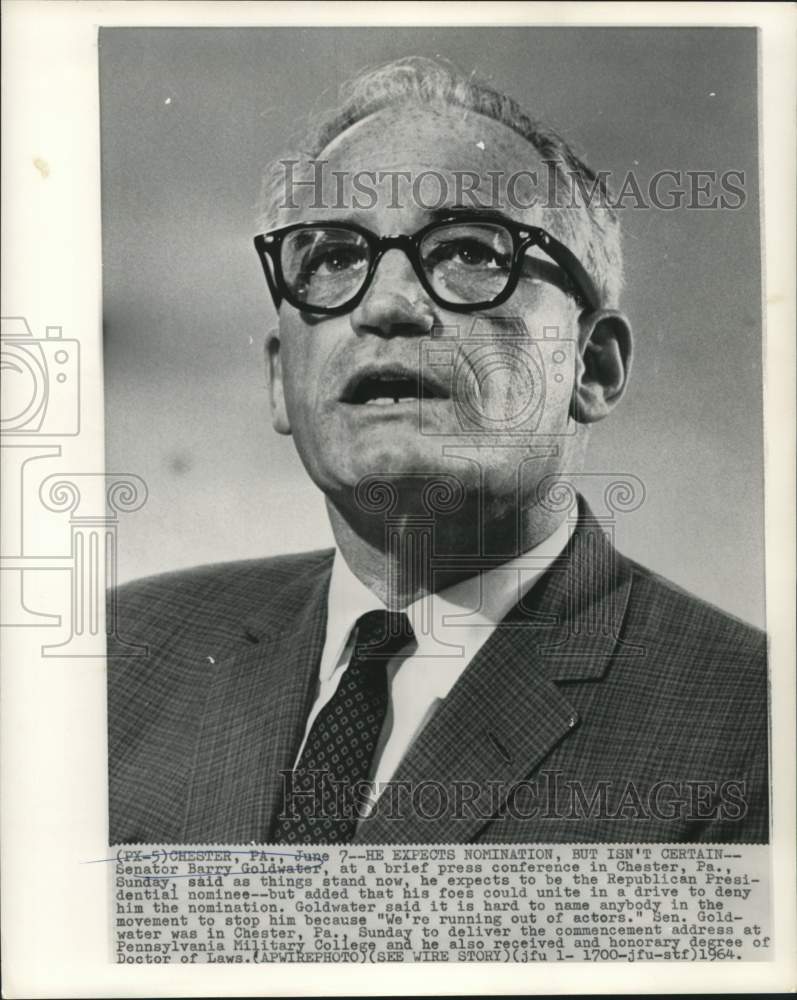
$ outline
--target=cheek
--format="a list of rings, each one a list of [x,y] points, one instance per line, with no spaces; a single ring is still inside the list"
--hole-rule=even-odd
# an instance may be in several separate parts
[[[531,350],[502,345],[480,353],[478,357],[470,359],[472,375],[470,379],[469,396],[479,403],[486,416],[494,420],[502,418],[513,424],[517,423],[536,409],[545,391],[543,370]]]
[[[524,405],[533,411],[533,421],[540,433],[561,433],[568,420],[576,375],[578,355],[578,316],[576,306],[558,291],[547,287],[534,286],[532,300],[524,303],[527,308],[521,310],[523,324],[529,335],[511,354],[514,365],[506,365],[504,393],[507,405],[516,411]]]
[[[332,338],[324,336],[323,332],[295,317],[284,323],[281,333],[282,342],[281,353],[282,372],[286,403],[292,419],[296,419],[303,413],[312,413],[316,411],[323,399],[324,373],[328,370],[330,349]]]
[[[466,352],[466,362],[460,368],[460,376],[457,380],[456,393],[459,404],[475,414],[482,413],[485,423],[496,430],[553,430],[561,425],[568,415],[575,374],[575,344],[525,339],[514,341],[495,342]]]

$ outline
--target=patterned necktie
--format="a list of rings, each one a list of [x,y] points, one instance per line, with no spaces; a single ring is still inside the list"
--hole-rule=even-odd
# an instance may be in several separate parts
[[[285,776],[285,797],[270,840],[275,843],[333,844],[350,842],[354,835],[365,795],[375,749],[385,718],[388,704],[387,665],[396,652],[415,637],[406,614],[384,611],[372,611],[358,618],[355,644],[350,662],[333,696],[323,707],[314,722],[293,775]]]

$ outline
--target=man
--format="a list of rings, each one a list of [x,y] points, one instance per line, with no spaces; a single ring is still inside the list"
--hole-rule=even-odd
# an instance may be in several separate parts
[[[766,841],[768,832],[766,645],[763,636],[622,557],[574,488],[593,424],[609,415],[625,393],[631,359],[631,329],[618,307],[622,281],[619,227],[593,174],[553,132],[526,116],[512,100],[431,60],[412,58],[363,75],[349,86],[340,109],[319,124],[300,157],[282,160],[272,178],[258,250],[280,321],[266,342],[273,426],[292,437],[309,476],[324,494],[337,549],[205,568],[135,582],[111,597],[122,645],[109,654],[111,842],[394,842]]]

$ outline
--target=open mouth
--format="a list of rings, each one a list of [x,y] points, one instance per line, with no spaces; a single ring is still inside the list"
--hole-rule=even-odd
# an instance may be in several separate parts
[[[410,403],[415,403],[421,398],[448,398],[448,394],[440,385],[428,378],[420,377],[418,373],[401,367],[365,369],[355,374],[346,385],[341,401],[354,405],[379,406],[393,406]]]

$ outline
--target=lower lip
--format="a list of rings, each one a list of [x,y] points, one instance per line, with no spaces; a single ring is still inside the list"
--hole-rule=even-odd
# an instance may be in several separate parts
[[[342,404],[351,412],[359,411],[366,414],[377,415],[404,414],[418,412],[422,406],[425,408],[432,404],[443,403],[447,401],[441,398],[429,399],[407,398],[397,402],[356,404],[348,403]]]
[[[416,414],[419,410],[419,399],[408,399],[395,403],[375,404],[344,404],[349,412],[362,414],[366,416],[403,416],[411,414]]]

